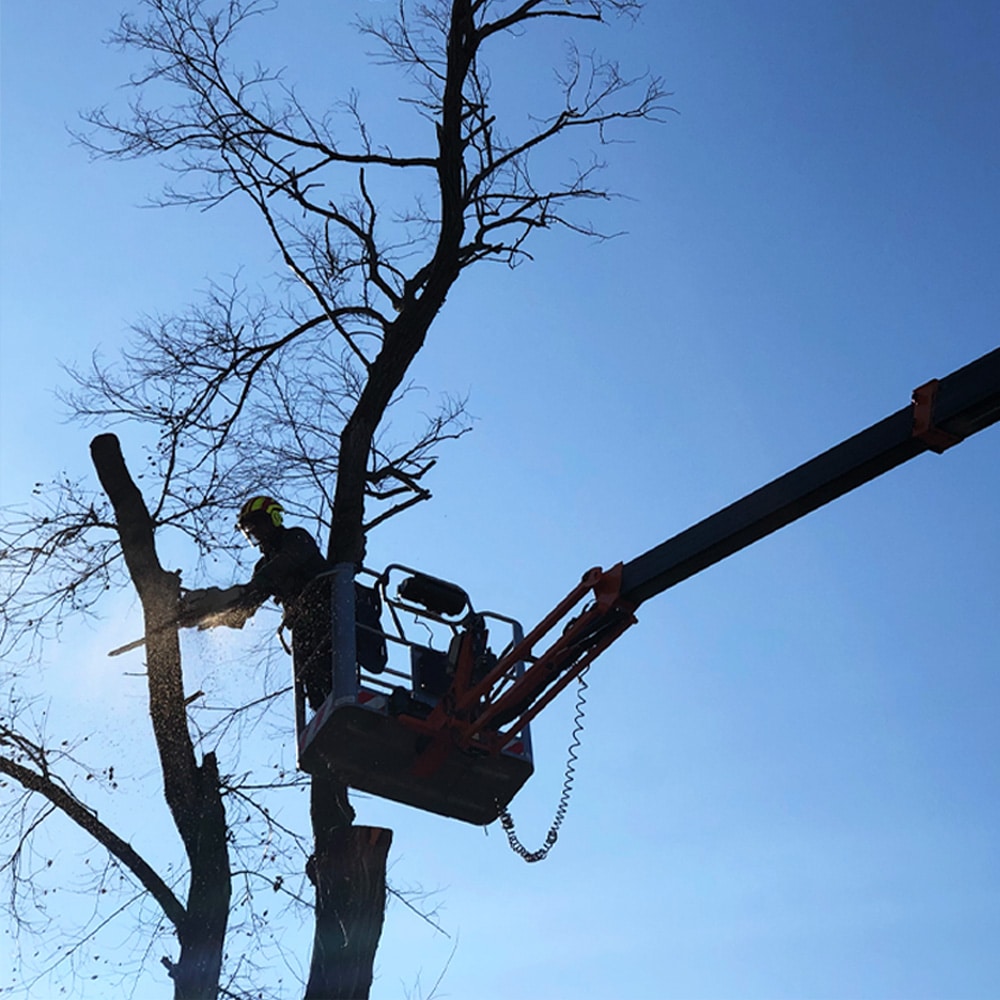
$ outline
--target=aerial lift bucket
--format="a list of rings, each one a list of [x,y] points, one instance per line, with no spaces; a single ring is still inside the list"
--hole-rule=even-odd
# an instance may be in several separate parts
[[[527,725],[498,752],[487,750],[483,744],[460,748],[445,731],[430,735],[424,720],[445,696],[449,680],[449,653],[414,641],[404,628],[403,616],[436,623],[457,636],[473,610],[466,594],[456,586],[396,565],[388,568],[370,588],[357,582],[353,565],[341,564],[313,584],[329,590],[332,640],[332,691],[310,718],[300,677],[295,681],[296,729],[299,768],[310,773],[329,772],[353,788],[424,810],[480,825],[492,823],[533,772],[530,736]],[[386,642],[409,647],[409,670],[405,672],[387,666]],[[486,612],[482,615],[510,625],[514,644],[522,639],[522,627],[514,620]],[[395,595],[388,592],[391,571],[407,573]]]

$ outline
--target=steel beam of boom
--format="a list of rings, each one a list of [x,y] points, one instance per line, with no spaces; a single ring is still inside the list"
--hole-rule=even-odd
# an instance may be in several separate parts
[[[1000,420],[1000,347],[939,380],[933,380],[915,390],[911,404],[798,467],[625,564],[622,571],[621,596],[634,607],[769,534],[928,450],[938,453]]]

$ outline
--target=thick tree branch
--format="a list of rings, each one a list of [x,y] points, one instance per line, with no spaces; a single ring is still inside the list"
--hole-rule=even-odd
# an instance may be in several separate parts
[[[179,928],[181,955],[171,972],[177,999],[215,996],[218,988],[231,892],[227,829],[215,754],[207,753],[200,768],[196,762],[187,720],[178,636],[175,622],[179,593],[179,577],[162,569],[155,549],[154,524],[142,497],[125,464],[117,437],[104,433],[91,442],[91,454],[97,473],[115,512],[125,562],[141,601],[146,625],[147,670],[150,712],[163,775],[165,796],[188,856],[191,870],[185,923]]]
[[[26,789],[44,797],[73,822],[91,836],[128,869],[160,905],[167,919],[179,930],[183,929],[187,916],[186,910],[169,887],[143,858],[128,844],[98,819],[97,815],[67,790],[53,780],[4,755],[0,755],[0,771],[15,780]],[[0,733],[0,745],[6,741]]]
[[[196,762],[187,724],[177,629],[168,628],[176,618],[179,598],[179,580],[176,574],[166,572],[161,566],[155,550],[154,524],[140,492],[126,467],[117,437],[109,433],[93,438],[90,451],[101,483],[114,509],[125,563],[141,601],[146,625],[150,708],[154,731],[160,754],[167,800],[189,851],[193,849],[193,831],[188,829],[187,818],[193,814],[198,799]]]

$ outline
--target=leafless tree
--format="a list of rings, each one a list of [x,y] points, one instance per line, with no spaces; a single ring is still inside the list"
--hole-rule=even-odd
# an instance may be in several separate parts
[[[53,812],[67,818],[100,844],[140,897],[154,899],[180,946],[177,960],[165,960],[178,998],[241,994],[247,982],[222,964],[234,895],[245,881],[263,880],[278,892],[286,876],[268,871],[268,858],[235,863],[243,845],[231,821],[237,811],[255,815],[271,837],[276,822],[260,803],[260,786],[302,783],[293,773],[271,782],[219,772],[224,733],[282,700],[276,684],[260,699],[201,724],[195,693],[185,691],[175,612],[181,580],[161,564],[156,545],[169,528],[183,535],[204,559],[232,555],[231,513],[250,492],[277,493],[325,534],[331,562],[361,564],[371,528],[430,496],[426,483],[441,444],[469,430],[463,399],[447,398],[400,440],[386,431],[386,414],[414,390],[407,375],[451,289],[466,269],[481,262],[519,263],[536,231],[559,226],[588,237],[606,236],[579,214],[583,203],[612,197],[601,183],[599,151],[629,122],[659,119],[667,96],[657,77],[625,77],[615,63],[569,45],[554,107],[502,117],[485,60],[497,41],[512,42],[546,22],[575,29],[640,12],[636,0],[398,0],[387,17],[354,22],[380,60],[405,70],[408,102],[429,137],[426,147],[404,151],[384,138],[353,92],[332,111],[315,114],[279,72],[237,65],[238,31],[277,6],[267,0],[143,0],[139,13],[122,17],[113,41],[146,59],[127,111],[97,110],[86,115],[81,140],[98,158],[159,157],[172,175],[158,203],[211,208],[236,197],[252,205],[285,270],[259,289],[238,278],[212,288],[201,303],[175,316],[146,318],[122,358],[72,371],[71,411],[101,427],[90,448],[104,496],[68,479],[37,488],[39,507],[7,515],[0,547],[7,598],[0,623],[6,648],[39,655],[41,638],[57,635],[64,619],[97,611],[99,598],[128,578],[139,596],[145,618],[148,698],[166,800],[186,853],[185,877],[167,881],[94,816],[70,782],[54,770],[67,762],[23,729],[23,713],[9,712],[0,725],[0,768],[24,797],[13,828],[12,901],[27,875],[18,866],[36,829]],[[315,889],[315,939],[306,997],[367,997],[382,920],[389,832],[355,826],[346,789],[330,776],[311,779],[312,844],[306,869]],[[129,472],[112,425],[143,429],[149,446],[139,474]],[[282,862],[307,851],[300,836],[287,829]],[[586,135],[591,159],[581,160],[576,135]]]

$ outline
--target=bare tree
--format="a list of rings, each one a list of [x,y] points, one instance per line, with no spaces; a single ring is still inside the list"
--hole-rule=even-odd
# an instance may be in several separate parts
[[[277,492],[325,533],[331,562],[361,565],[368,530],[431,495],[425,483],[441,444],[468,431],[464,402],[450,397],[399,441],[386,430],[386,414],[412,391],[407,374],[449,292],[466,268],[487,260],[516,266],[536,230],[563,227],[590,238],[606,236],[578,214],[582,203],[612,197],[600,181],[599,147],[614,140],[617,126],[661,116],[666,93],[655,76],[624,77],[616,64],[570,46],[558,79],[558,104],[509,121],[500,120],[484,58],[498,39],[515,39],[546,21],[573,27],[640,13],[636,0],[398,0],[390,17],[355,21],[381,60],[406,70],[409,106],[427,126],[428,147],[403,152],[380,136],[353,92],[333,112],[313,113],[281,75],[259,64],[241,70],[232,56],[239,29],[276,6],[264,0],[144,0],[139,14],[122,17],[113,41],[145,57],[147,69],[130,81],[135,95],[126,112],[92,111],[81,139],[94,155],[114,159],[156,156],[173,174],[158,203],[212,207],[235,197],[250,202],[286,268],[270,285],[251,289],[238,280],[212,288],[202,303],[178,315],[145,319],[122,359],[73,371],[72,412],[106,428],[118,422],[148,430],[145,499],[112,433],[99,433],[90,449],[106,499],[69,480],[40,490],[44,511],[8,517],[2,549],[8,598],[2,616],[3,641],[20,649],[55,631],[65,616],[92,612],[103,593],[129,577],[145,616],[149,703],[167,803],[187,856],[187,893],[184,901],[130,848],[90,818],[86,806],[52,770],[53,754],[6,719],[0,731],[0,767],[14,782],[83,828],[156,900],[181,945],[177,961],[166,961],[178,997],[218,996],[234,879],[230,810],[256,804],[250,781],[219,774],[220,735],[249,705],[233,710],[219,727],[193,734],[174,613],[181,582],[161,565],[155,543],[167,528],[181,532],[204,558],[235,553],[221,527],[249,491]],[[367,997],[383,915],[389,831],[355,826],[346,788],[330,775],[311,779],[312,850],[305,870],[315,889],[315,936],[306,997]],[[560,151],[568,173],[552,178],[551,155],[536,169],[542,150]],[[38,825],[23,814],[15,836],[20,846]],[[591,160],[581,162],[575,136],[588,135]]]

